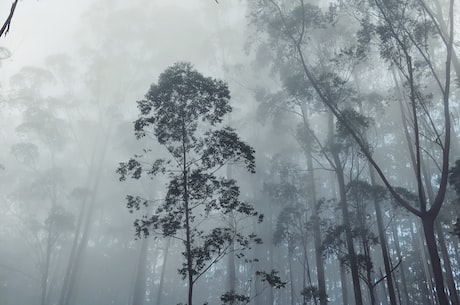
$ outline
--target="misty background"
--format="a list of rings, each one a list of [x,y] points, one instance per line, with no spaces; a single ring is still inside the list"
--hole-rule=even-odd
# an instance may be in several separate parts
[[[187,284],[177,272],[183,261],[183,244],[178,240],[153,235],[138,239],[133,222],[152,211],[152,206],[130,212],[126,205],[127,194],[140,194],[154,201],[166,196],[166,177],[121,180],[116,168],[146,147],[152,150],[151,160],[165,155],[165,149],[153,138],[136,140],[133,123],[139,116],[137,105],[163,71],[177,62],[190,62],[201,74],[227,82],[233,110],[224,120],[255,150],[256,174],[249,174],[237,164],[230,163],[218,173],[236,180],[241,189],[240,196],[264,215],[264,222],[243,221],[243,231],[254,231],[264,240],[237,258],[233,253],[211,267],[195,286],[195,304],[222,304],[221,295],[231,289],[249,298],[228,304],[386,304],[458,305],[458,286],[460,282],[459,213],[455,160],[459,159],[458,68],[447,74],[445,65],[448,48],[434,29],[419,35],[428,59],[416,54],[414,64],[417,95],[410,92],[411,84],[405,77],[403,64],[397,66],[393,48],[385,54],[382,39],[365,40],[362,28],[375,29],[364,20],[380,22],[377,8],[370,3],[369,16],[359,9],[358,1],[313,1],[147,0],[66,0],[19,1],[8,34],[0,39],[0,222],[0,305],[140,304],[177,304],[186,302]],[[451,154],[447,162],[450,178],[436,222],[435,236],[442,267],[438,269],[445,284],[446,304],[439,300],[436,272],[432,270],[431,254],[421,219],[394,199],[372,167],[363,149],[365,145],[400,197],[417,209],[422,209],[419,188],[425,188],[428,209],[433,206],[444,174],[445,147]],[[321,99],[299,62],[302,49],[327,98]],[[446,146],[443,100],[450,79],[448,98],[452,123],[451,147]],[[339,101],[337,108],[363,142],[357,146],[349,131],[327,106],[327,100]],[[257,270],[274,271],[286,285],[279,290],[258,279]],[[424,1],[432,8],[448,27],[449,0]],[[420,99],[419,114],[421,131],[415,130],[411,103],[414,96]],[[301,33],[299,23],[309,28],[296,49],[288,33]],[[417,16],[428,16],[413,0],[406,2],[409,11]],[[422,157],[414,161],[410,147],[417,147],[416,135],[420,135]],[[11,1],[0,2],[0,22],[8,17]],[[453,11],[455,30],[460,27],[459,3],[455,2]],[[418,163],[423,169],[423,183],[413,176]],[[453,53],[459,53],[459,33],[453,34]],[[314,13],[300,15],[298,8],[301,3]],[[362,58],[353,44],[366,44]],[[287,24],[279,16],[293,19]],[[435,79],[440,74],[440,90]],[[344,213],[350,213],[347,224]]]

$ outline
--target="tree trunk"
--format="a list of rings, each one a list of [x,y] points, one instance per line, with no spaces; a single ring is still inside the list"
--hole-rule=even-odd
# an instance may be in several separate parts
[[[412,227],[412,235],[415,236],[415,240],[413,241],[416,245],[415,250],[418,246],[420,257],[420,263],[422,264],[425,277],[425,281],[420,281],[420,286],[422,286],[424,294],[429,301],[425,301],[424,303],[431,304],[438,304],[434,293],[434,289],[432,281],[433,277],[430,267],[428,265],[427,250],[423,241],[422,231],[417,224],[414,223]]]
[[[399,241],[398,233],[394,223],[392,223],[392,231],[395,247],[396,253],[397,251],[398,260],[401,262],[399,268],[401,276],[402,292],[403,298],[402,303],[400,299],[400,304],[409,305],[410,305],[408,292],[406,278],[404,268],[404,262],[402,259],[401,251]],[[398,287],[398,285],[395,286]]]
[[[235,251],[234,243],[232,242],[230,246],[230,250],[228,254],[227,267],[227,291],[232,291],[236,292],[236,280],[235,259],[235,255],[234,251]],[[227,166],[227,179],[232,179],[233,174],[232,173],[232,167],[229,163]],[[234,223],[234,216],[231,212],[229,215],[229,222],[233,228],[231,229],[235,229],[233,225]]]
[[[443,260],[443,264],[445,268],[446,279],[448,288],[450,293],[450,298],[453,305],[459,305],[459,301],[458,296],[456,290],[455,282],[453,278],[453,274],[452,270],[451,263],[447,250],[444,236],[440,222],[437,220],[435,220],[435,230],[437,234],[439,242],[439,246]],[[422,161],[422,168],[424,175],[426,188],[430,202],[434,202],[434,194],[430,179],[428,178],[432,176],[424,161]]]
[[[69,259],[67,264],[66,273],[65,273],[60,295],[59,304],[64,305],[67,293],[68,293],[71,275],[73,271],[73,267],[75,260],[75,258],[80,239],[80,234],[83,226],[83,222],[85,214],[87,202],[86,195],[83,200],[82,204],[78,218],[76,227],[73,240]]]
[[[348,287],[346,274],[345,267],[340,262],[341,258],[339,257],[338,256],[339,260],[340,278],[341,282],[341,286],[342,302],[343,305],[349,305],[348,291]]]
[[[148,246],[148,242],[146,238],[143,238],[142,241],[139,256],[138,266],[137,269],[137,273],[134,286],[134,294],[133,298],[132,305],[144,305],[146,288],[146,272],[147,266]]]
[[[167,262],[168,253],[171,241],[169,237],[166,241],[166,245],[165,246],[163,259],[162,268],[160,279],[157,296],[156,305],[161,305],[161,299],[163,292],[162,293],[164,282],[165,274]]]
[[[453,272],[450,258],[448,252],[444,234],[439,220],[435,220],[435,229],[438,237],[440,250],[443,260],[444,266],[446,270],[446,279],[452,305],[459,305],[459,301],[456,287],[455,282],[453,276]]]
[[[290,304],[293,305],[295,304],[295,295],[294,280],[292,264],[292,258],[293,254],[290,248],[291,246],[289,240],[288,243],[288,265],[289,271],[290,285]]]
[[[348,209],[346,195],[346,188],[345,184],[344,175],[341,162],[339,158],[338,153],[333,152],[333,156],[336,167],[336,172],[338,181],[340,196],[340,208],[342,213],[343,221],[345,228],[345,233],[347,249],[349,256],[352,279],[354,291],[355,301],[357,305],[363,305],[361,290],[360,286],[359,273],[355,250],[354,251],[354,246],[349,212]]]
[[[311,197],[312,214],[311,218],[312,222],[314,243],[315,251],[315,257],[317,276],[318,288],[320,296],[320,305],[327,305],[327,298],[325,276],[325,271],[322,252],[321,251],[321,246],[322,242],[320,226],[320,219],[317,200],[316,197],[316,189],[314,183],[314,178],[312,157],[310,152],[307,157],[307,163],[309,170],[309,185],[311,193],[310,195]]]
[[[387,277],[386,279],[390,301],[390,305],[396,305],[396,298],[391,265],[390,259],[388,253],[387,245],[387,241],[384,224],[383,223],[383,219],[381,209],[377,199],[374,194],[373,199],[374,208],[376,212],[377,225],[382,255],[384,263],[385,271]],[[371,185],[376,186],[374,170],[369,163],[369,170]]]
[[[311,202],[312,214],[311,218],[312,222],[313,233],[315,252],[315,257],[317,276],[319,295],[320,293],[320,305],[327,305],[327,297],[325,275],[325,271],[323,257],[321,250],[321,246],[322,242],[320,224],[320,219],[317,200],[314,171],[313,166],[312,148],[310,144],[314,142],[311,138],[311,142],[307,144],[306,155],[308,171],[308,186],[310,202]],[[313,133],[309,125],[307,118],[307,113],[303,104],[301,108],[302,112],[302,116],[305,127],[307,131]]]
[[[191,212],[189,204],[188,183],[187,153],[186,144],[187,138],[185,122],[185,114],[182,114],[182,150],[183,190],[183,200],[185,216],[185,231],[186,237],[185,242],[186,252],[185,252],[187,264],[188,291],[188,301],[187,305],[193,305],[193,287],[194,283],[193,278],[193,268],[192,253],[191,248],[192,238],[191,234],[190,213]]]
[[[84,213],[84,206],[82,212],[86,215],[80,220],[84,222],[82,236],[79,236],[80,228],[77,228],[74,238],[71,255],[69,261],[68,266],[61,293],[60,305],[70,305],[77,281],[78,273],[80,269],[83,258],[84,252],[86,249],[90,232],[93,222],[93,216],[95,208],[97,195],[103,169],[103,165],[107,151],[110,137],[111,123],[109,125],[104,133],[104,140],[101,148],[96,146],[93,151],[93,155],[91,161],[91,165],[89,169],[89,176],[88,181],[92,181],[93,185],[89,196],[88,202],[86,205],[86,197],[83,205],[88,207],[86,213]],[[98,160],[94,162],[96,159],[96,153],[101,150]],[[93,170],[92,167],[97,163],[97,168]]]
[[[49,273],[51,257],[52,245],[52,221],[50,218],[50,220],[47,227],[48,232],[45,256],[45,259],[43,267],[41,283],[41,305],[46,305],[47,301],[48,291],[48,287]]]
[[[341,160],[333,139],[333,135],[329,134],[329,144],[335,168],[336,176],[338,182],[340,201],[339,203],[342,214],[344,227],[345,227],[345,234],[347,249],[349,255],[349,259],[352,278],[355,301],[356,305],[363,305],[363,302],[360,284],[358,265],[354,246],[349,212],[346,195],[346,187],[344,174]],[[329,133],[333,133],[334,129],[333,116],[331,112],[329,115]]]
[[[449,305],[449,302],[446,293],[444,289],[444,283],[442,271],[442,267],[440,262],[440,258],[438,252],[438,248],[436,242],[436,238],[434,232],[434,224],[435,218],[428,214],[424,214],[422,218],[422,223],[427,247],[433,273],[434,280],[435,282],[436,292],[438,296],[438,300],[440,305]]]

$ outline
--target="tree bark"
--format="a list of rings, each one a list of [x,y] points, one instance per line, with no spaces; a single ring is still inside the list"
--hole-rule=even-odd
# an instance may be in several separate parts
[[[193,305],[193,287],[194,283],[193,278],[193,266],[191,246],[192,240],[191,234],[190,219],[189,195],[188,192],[188,171],[187,164],[186,143],[186,139],[185,114],[181,114],[183,115],[182,129],[182,145],[183,179],[183,200],[185,216],[185,222],[186,238],[185,242],[186,250],[187,271],[188,285],[188,301],[187,305]]]
[[[436,291],[440,305],[449,305],[449,302],[446,293],[444,289],[444,282],[438,249],[434,232],[434,225],[435,217],[429,216],[431,215],[427,215],[422,218],[422,223],[427,246],[430,259],[432,266],[433,275],[435,283]]]

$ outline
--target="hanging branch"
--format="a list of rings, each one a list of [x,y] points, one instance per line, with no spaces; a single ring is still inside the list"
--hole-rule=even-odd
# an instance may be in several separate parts
[[[6,20],[0,30],[0,37],[4,35],[5,37],[8,32],[9,32],[10,26],[16,7],[18,0],[15,0],[12,4],[9,15],[8,16]]]

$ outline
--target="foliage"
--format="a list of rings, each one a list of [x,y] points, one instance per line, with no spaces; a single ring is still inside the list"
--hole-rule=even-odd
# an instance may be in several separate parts
[[[222,125],[223,117],[232,110],[229,104],[230,95],[227,86],[224,82],[203,76],[188,63],[177,63],[160,74],[158,83],[151,86],[144,100],[138,101],[139,117],[134,123],[137,140],[153,134],[159,143],[165,147],[171,157],[157,159],[151,163],[147,161],[151,151],[146,148],[142,154],[136,155],[126,163],[121,163],[117,171],[120,175],[120,180],[125,180],[127,176],[138,180],[145,175],[151,178],[160,175],[168,177],[167,190],[164,200],[158,205],[154,206],[152,201],[138,196],[127,195],[128,207],[131,211],[138,210],[143,206],[155,208],[153,215],[146,215],[135,221],[136,234],[139,238],[154,233],[166,237],[171,236],[184,241],[184,260],[179,271],[183,278],[189,278],[189,289],[214,264],[230,251],[238,251],[240,256],[244,255],[242,251],[249,248],[252,243],[262,243],[255,234],[241,234],[234,224],[226,224],[222,221],[225,215],[231,215],[235,218],[257,217],[260,223],[263,217],[250,204],[239,199],[240,192],[235,180],[217,176],[218,171],[230,161],[243,163],[250,174],[255,172],[254,149],[243,142],[232,128]]]
[[[460,160],[456,160],[455,162],[455,166],[452,167],[449,172],[449,183],[454,189],[458,196],[460,196]]]
[[[227,292],[221,296],[221,301],[226,305],[240,305],[249,304],[249,303],[251,299],[250,297],[240,294],[235,293],[234,291],[229,291],[231,292]]]
[[[321,295],[321,294],[317,286],[312,285],[305,287],[301,292],[302,297],[303,295],[304,303],[317,304],[320,299],[325,298],[327,299],[327,295]]]
[[[455,223],[453,227],[453,231],[451,233],[455,235],[460,238],[460,218],[457,218]]]
[[[276,288],[277,289],[284,288],[287,282],[283,282],[279,276],[277,271],[273,270],[269,273],[264,271],[256,271],[256,276],[258,276],[262,282],[266,282],[267,283],[272,287]]]

